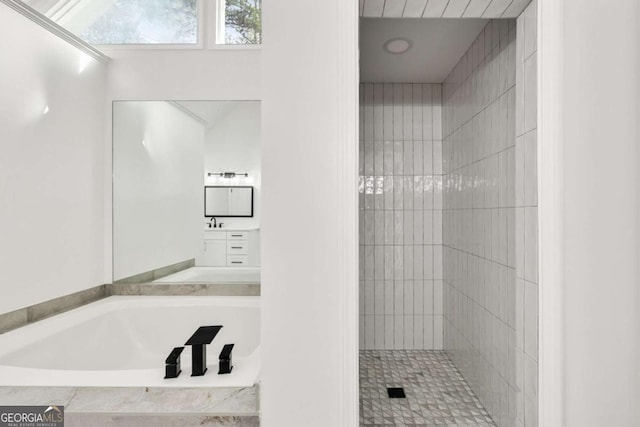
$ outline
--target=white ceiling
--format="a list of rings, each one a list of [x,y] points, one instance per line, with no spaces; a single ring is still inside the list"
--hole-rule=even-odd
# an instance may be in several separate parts
[[[531,0],[360,0],[360,17],[408,18],[514,18],[519,16]]]
[[[487,20],[479,19],[393,19],[369,18],[360,21],[360,66],[361,82],[428,83],[441,83],[468,49],[486,24]],[[406,38],[412,42],[412,47],[403,54],[391,54],[382,49],[386,41],[397,37]]]

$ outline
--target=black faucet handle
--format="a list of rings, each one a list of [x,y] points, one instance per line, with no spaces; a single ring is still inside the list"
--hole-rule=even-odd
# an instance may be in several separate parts
[[[232,363],[232,351],[235,344],[225,344],[219,356],[219,370],[218,374],[230,374],[233,368]]]
[[[165,379],[171,378],[175,378],[179,376],[181,372],[180,361],[180,356],[185,347],[175,347],[168,356],[165,361]]]
[[[228,360],[226,359],[231,359],[231,355],[234,345],[235,344],[225,344],[219,356],[219,359],[223,359]]]
[[[184,349],[184,347],[175,347],[170,353],[167,358],[165,362],[167,364],[172,364],[179,363],[181,354]]]

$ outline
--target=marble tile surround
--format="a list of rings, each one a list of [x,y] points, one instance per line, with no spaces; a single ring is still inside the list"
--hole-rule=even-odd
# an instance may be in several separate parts
[[[193,425],[251,427],[259,425],[258,386],[237,388],[164,388],[156,387],[144,388],[41,387],[0,387],[0,405],[65,405],[66,425],[75,426],[116,426],[186,426]]]
[[[258,386],[252,387],[228,387],[208,388],[194,387],[190,388],[178,387],[128,387],[124,388],[112,387],[0,387],[0,405],[37,405],[56,404],[65,406],[65,412],[76,413],[106,413],[131,414],[150,413],[157,414],[182,412],[196,414],[253,415],[258,414]]]
[[[101,285],[30,306],[7,313],[0,314],[0,333],[4,333],[17,328],[78,307],[101,299],[110,295],[109,285]]]
[[[121,279],[114,281],[114,283],[147,283],[187,269],[195,266],[195,258],[194,258],[152,270]]]
[[[115,426],[122,427],[184,427],[193,426],[216,427],[257,427],[261,424],[258,416],[210,416],[188,415],[164,415],[160,416],[144,415],[123,415],[101,414],[66,414],[65,425],[68,427],[111,427]]]
[[[231,284],[204,284],[200,283],[194,284],[171,284],[149,283],[115,283],[110,286],[110,295],[139,295],[143,296],[156,295],[174,295],[178,296],[187,295],[230,296],[260,296],[260,284],[254,284],[235,283]]]
[[[422,427],[433,426],[495,427],[491,418],[453,363],[443,351],[411,350],[365,350],[360,352],[360,426],[418,426]],[[406,399],[390,399],[387,394],[387,387],[403,387],[406,394]]]
[[[441,349],[443,345],[442,284],[442,173],[441,84],[361,83],[360,116],[360,349]]]

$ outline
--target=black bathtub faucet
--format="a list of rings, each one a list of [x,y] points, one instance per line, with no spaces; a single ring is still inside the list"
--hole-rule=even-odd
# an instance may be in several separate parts
[[[223,326],[202,326],[196,330],[196,331],[185,344],[192,346],[192,376],[203,376],[207,370],[206,353],[206,345],[210,344]]]

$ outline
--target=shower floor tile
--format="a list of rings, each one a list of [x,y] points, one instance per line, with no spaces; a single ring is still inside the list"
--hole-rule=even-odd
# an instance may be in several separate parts
[[[360,350],[360,426],[394,426],[429,427],[433,426],[488,427],[496,427],[491,418],[453,363],[443,351],[411,350]],[[403,387],[407,398],[389,398],[387,388]]]

